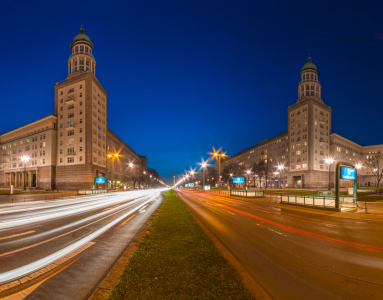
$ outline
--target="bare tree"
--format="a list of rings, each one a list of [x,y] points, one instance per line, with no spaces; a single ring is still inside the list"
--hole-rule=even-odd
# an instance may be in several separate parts
[[[261,179],[264,178],[265,180],[265,189],[267,188],[267,184],[268,178],[272,177],[274,169],[274,167],[271,162],[266,162],[263,160],[260,161],[255,163],[254,163],[252,167],[252,171],[253,171],[255,175],[257,175],[259,180],[259,184],[261,187]]]
[[[367,165],[374,175],[376,179],[377,186],[378,188],[383,177],[383,157],[381,153],[379,151],[378,153],[370,155],[367,161]]]

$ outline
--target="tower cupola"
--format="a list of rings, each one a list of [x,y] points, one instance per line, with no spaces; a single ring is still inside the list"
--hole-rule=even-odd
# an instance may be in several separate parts
[[[78,33],[74,38],[70,46],[72,53],[67,62],[68,66],[68,76],[74,76],[82,74],[86,72],[90,72],[95,75],[96,61],[92,54],[93,48],[93,44],[88,36],[84,33],[84,29],[81,27]]]
[[[311,97],[322,102],[321,97],[321,85],[318,80],[319,72],[316,66],[312,61],[312,58],[309,56],[306,63],[303,66],[300,73],[301,77],[301,81],[298,85],[298,98],[297,102],[301,101],[310,97]]]

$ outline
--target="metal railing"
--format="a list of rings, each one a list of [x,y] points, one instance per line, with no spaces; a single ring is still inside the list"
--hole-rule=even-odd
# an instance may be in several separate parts
[[[78,190],[78,195],[82,195],[99,194],[108,193],[108,190],[104,189],[80,189],[82,190]]]
[[[240,191],[232,190],[230,194],[232,196],[249,197],[263,197],[264,195],[264,191]]]

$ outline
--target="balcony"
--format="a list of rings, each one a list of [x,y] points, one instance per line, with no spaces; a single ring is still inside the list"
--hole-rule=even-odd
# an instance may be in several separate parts
[[[319,123],[322,124],[326,124],[326,122],[325,118],[320,117],[319,119]]]
[[[70,124],[69,122],[65,128],[67,130],[72,130],[76,127],[75,126],[74,122],[70,122]]]
[[[65,102],[67,104],[74,104],[74,95],[70,95],[72,96],[69,96]]]
[[[77,55],[84,55],[84,54],[93,58],[94,59],[96,58],[91,54],[88,52],[83,51],[79,51],[77,52],[73,53],[75,54],[70,55],[68,59],[72,59],[71,58]]]
[[[76,151],[70,151],[66,153],[66,156],[75,156],[76,155]]]

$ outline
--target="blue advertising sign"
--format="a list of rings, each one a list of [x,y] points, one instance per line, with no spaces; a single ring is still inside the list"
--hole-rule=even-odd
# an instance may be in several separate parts
[[[355,180],[356,178],[356,170],[354,168],[348,167],[341,167],[341,179],[346,180]]]
[[[102,183],[106,183],[106,178],[102,177],[99,177],[95,178],[95,183],[102,184]]]
[[[243,177],[233,177],[233,183],[245,183],[245,178]]]

